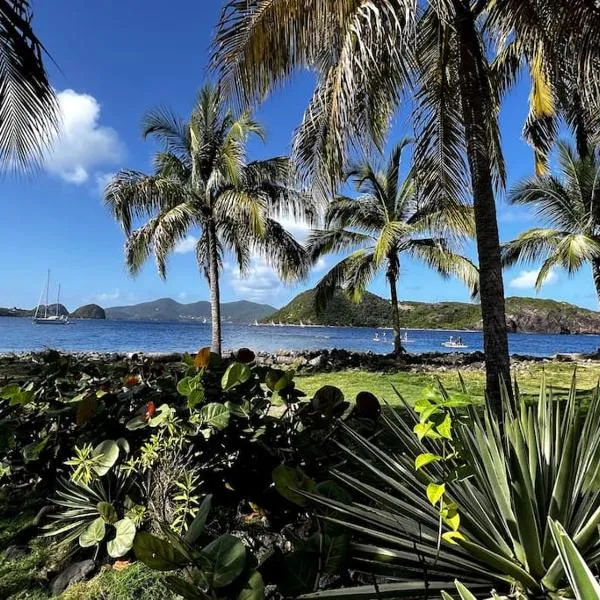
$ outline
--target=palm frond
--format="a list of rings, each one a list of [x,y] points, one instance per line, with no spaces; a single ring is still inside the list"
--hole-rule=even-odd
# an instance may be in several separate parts
[[[32,16],[29,0],[1,0],[0,5],[0,169],[25,171],[33,166],[39,166],[42,162],[57,134],[59,125],[58,104],[54,91],[50,83],[43,63],[44,47],[31,26]]]
[[[374,278],[380,268],[373,253],[364,250],[360,250],[351,255],[351,259],[348,264],[346,271],[344,284],[346,293],[354,303],[359,303],[362,299],[365,291]]]
[[[547,228],[533,228],[521,234],[514,240],[503,245],[502,250],[502,261],[504,266],[511,266],[519,262],[526,263],[531,263],[536,262],[546,257],[555,250],[561,241],[569,233]]]
[[[326,230],[312,230],[307,238],[306,247],[311,259],[314,261],[326,254],[337,253],[346,250],[352,250],[367,246],[372,246],[375,241],[371,236],[362,233],[344,229],[330,229]]]
[[[367,231],[376,231],[385,225],[387,218],[384,207],[376,198],[366,195],[355,199],[343,196],[336,197],[327,207],[324,218],[326,226],[352,227]]]
[[[163,147],[166,153],[173,154],[189,168],[190,140],[190,134],[188,124],[178,116],[168,107],[159,107],[147,112],[142,119],[142,135],[144,138],[151,137],[155,138]]]

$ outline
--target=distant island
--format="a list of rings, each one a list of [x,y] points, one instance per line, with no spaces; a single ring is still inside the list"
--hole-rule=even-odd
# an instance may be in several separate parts
[[[268,305],[243,300],[221,304],[222,322],[236,324],[252,324],[257,321],[263,324],[315,325],[369,327],[390,327],[390,301],[371,293],[366,293],[361,303],[355,305],[341,292],[337,293],[327,308],[320,314],[316,314],[313,289],[301,293],[280,310]],[[511,332],[521,332],[575,334],[600,334],[600,313],[564,302],[542,299],[510,297],[506,299],[507,329]],[[169,298],[163,298],[154,301],[126,306],[103,308],[96,304],[87,304],[70,313],[64,305],[58,305],[58,315],[68,315],[74,319],[102,319],[128,321],[152,321],[210,323],[210,303],[206,301],[184,304]],[[400,305],[402,328],[415,329],[482,330],[479,304],[455,302],[428,303],[403,300]],[[0,308],[0,316],[32,317],[36,310],[14,308]],[[57,314],[57,305],[48,305],[48,314]]]
[[[317,315],[314,300],[314,290],[309,290],[300,294],[284,307],[268,317],[264,322],[315,325],[385,327],[390,326],[390,301],[371,293],[366,293],[361,303],[355,305],[341,292],[337,293],[324,311]],[[572,334],[600,334],[600,313],[563,302],[543,299],[508,297],[506,301],[507,329],[512,332],[523,332]],[[399,304],[401,311],[401,322],[403,327],[411,329],[482,330],[480,305],[472,303],[450,302],[432,303],[404,301]]]

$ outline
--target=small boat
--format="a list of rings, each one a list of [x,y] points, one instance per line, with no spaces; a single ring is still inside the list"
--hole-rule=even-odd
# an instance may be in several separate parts
[[[299,326],[301,327],[305,327],[305,325],[302,321],[301,319],[299,322]]]
[[[379,334],[377,331],[375,334],[375,338],[374,336],[373,341],[378,342],[382,340],[379,338]]]
[[[414,340],[409,338],[407,332],[404,332],[404,334],[401,334],[400,339],[402,344],[414,343]]]
[[[60,284],[58,285],[58,289],[55,313],[54,315],[49,315],[48,310],[49,302],[50,270],[48,270],[46,282],[41,294],[33,319],[33,323],[38,324],[64,325],[69,324],[68,316],[59,315],[60,297]],[[44,316],[39,315],[41,302],[44,295],[44,289],[45,292]]]
[[[259,326],[259,324],[257,320],[255,318],[254,325],[255,326]]]
[[[462,338],[458,337],[459,338],[450,337],[447,341],[442,343],[442,346],[450,348],[461,349],[468,348],[468,345],[464,344]]]

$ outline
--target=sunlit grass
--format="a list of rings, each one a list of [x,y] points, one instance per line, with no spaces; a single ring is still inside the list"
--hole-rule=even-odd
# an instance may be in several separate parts
[[[347,400],[353,400],[358,392],[365,390],[369,391],[393,404],[399,402],[392,386],[396,388],[411,405],[422,396],[424,388],[436,383],[438,379],[448,391],[460,391],[459,375],[457,370],[440,371],[427,373],[378,373],[353,370],[305,376],[296,376],[297,387],[310,395],[324,385],[333,385],[341,388]],[[518,365],[514,371],[521,391],[526,395],[538,394],[542,374],[545,373],[547,385],[553,387],[556,392],[566,392],[569,388],[576,367],[577,387],[581,391],[594,389],[600,377],[600,363],[570,363],[546,362],[529,365]],[[485,376],[482,370],[473,371],[463,370],[461,374],[469,392],[475,399],[479,398],[483,399]]]

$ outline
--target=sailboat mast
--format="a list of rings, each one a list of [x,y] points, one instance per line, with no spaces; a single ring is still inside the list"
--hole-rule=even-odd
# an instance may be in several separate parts
[[[47,318],[48,305],[49,299],[49,291],[50,273],[50,269],[48,269],[47,276],[46,286],[45,299],[44,314],[44,318]]]
[[[56,309],[55,313],[58,318],[59,314],[59,310],[60,292],[60,282],[58,285],[57,301],[56,305]]]

